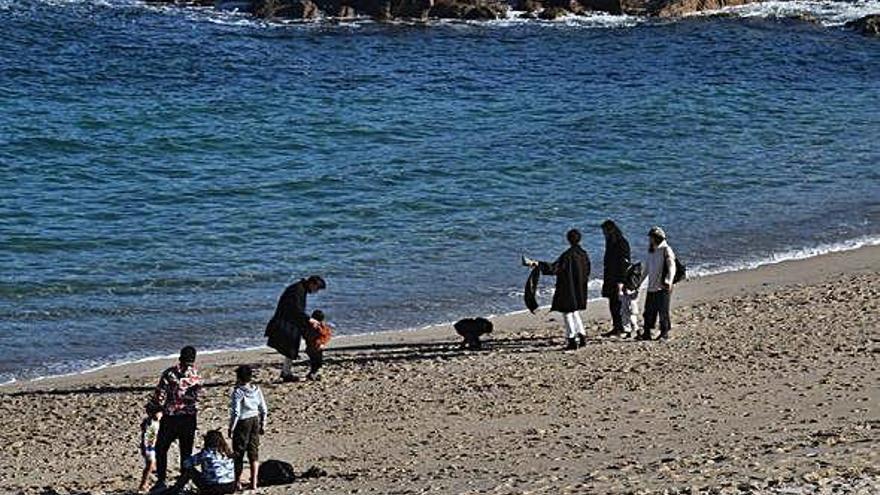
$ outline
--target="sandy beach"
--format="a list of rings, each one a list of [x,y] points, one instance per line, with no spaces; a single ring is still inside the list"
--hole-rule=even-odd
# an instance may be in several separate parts
[[[880,247],[872,247],[687,281],[675,290],[672,339],[667,342],[636,343],[596,337],[608,328],[606,301],[591,303],[586,319],[591,340],[585,349],[562,353],[561,318],[544,310],[495,318],[496,331],[483,352],[461,351],[451,328],[337,338],[327,353],[323,382],[277,383],[279,358],[268,350],[206,354],[198,362],[206,382],[199,420],[199,431],[226,426],[228,397],[237,363],[253,363],[270,407],[269,429],[263,440],[262,457],[287,460],[300,472],[313,465],[328,471],[326,477],[299,481],[289,487],[266,487],[264,493],[880,493]],[[137,437],[143,403],[169,360],[114,367],[87,374],[12,384],[0,388],[0,413],[7,424],[0,433],[0,493],[118,493],[133,491],[140,476]]]

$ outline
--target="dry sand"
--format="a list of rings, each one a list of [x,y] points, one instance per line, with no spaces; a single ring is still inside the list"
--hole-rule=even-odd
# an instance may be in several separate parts
[[[207,384],[199,420],[200,431],[225,426],[234,365],[253,363],[270,406],[269,428],[263,440],[263,457],[289,460],[299,471],[315,464],[330,473],[327,477],[299,481],[290,486],[260,489],[264,493],[880,493],[880,331],[880,246],[688,281],[676,289],[673,336],[669,342],[634,343],[595,337],[607,328],[605,302],[593,303],[588,313],[589,346],[576,352],[562,352],[561,319],[541,309],[538,315],[518,314],[495,318],[496,333],[484,352],[460,351],[450,328],[335,339],[328,353],[323,382],[276,383],[279,358],[268,350],[214,354],[199,359]],[[25,493],[126,492],[137,486],[140,463],[136,446],[141,407],[167,360],[111,368],[87,374],[0,387],[0,492]]]

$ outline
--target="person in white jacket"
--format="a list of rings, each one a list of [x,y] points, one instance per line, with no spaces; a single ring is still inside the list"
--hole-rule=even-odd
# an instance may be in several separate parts
[[[241,480],[243,468],[243,457],[247,454],[250,470],[250,489],[256,491],[259,466],[259,449],[260,437],[264,432],[268,413],[266,402],[260,388],[252,384],[253,372],[251,366],[243,365],[236,368],[236,385],[231,395],[229,434],[233,443],[235,482],[236,491],[241,490]]]
[[[648,234],[649,242],[648,252],[642,277],[648,280],[644,314],[644,330],[637,340],[650,340],[659,315],[660,325],[660,332],[658,340],[668,339],[668,335],[671,328],[670,315],[670,302],[676,267],[675,260],[675,254],[671,247],[667,244],[666,235],[662,228],[656,226],[651,228]]]

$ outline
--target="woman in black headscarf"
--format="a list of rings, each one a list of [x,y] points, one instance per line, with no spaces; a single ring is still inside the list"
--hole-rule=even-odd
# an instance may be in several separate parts
[[[603,297],[608,298],[613,327],[609,332],[602,335],[606,337],[622,335],[623,331],[619,293],[620,286],[624,281],[627,269],[630,263],[630,246],[617,225],[611,220],[606,220],[601,226],[605,239],[603,283],[601,293]]]

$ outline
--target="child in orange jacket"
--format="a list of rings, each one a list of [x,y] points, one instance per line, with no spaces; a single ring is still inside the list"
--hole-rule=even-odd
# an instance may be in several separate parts
[[[306,345],[306,352],[310,361],[310,370],[306,377],[309,380],[320,380],[321,378],[319,371],[323,363],[323,351],[329,343],[332,335],[332,328],[329,324],[325,322],[325,316],[323,312],[319,310],[315,310],[311,315],[312,323],[311,327],[307,330],[305,335]]]

